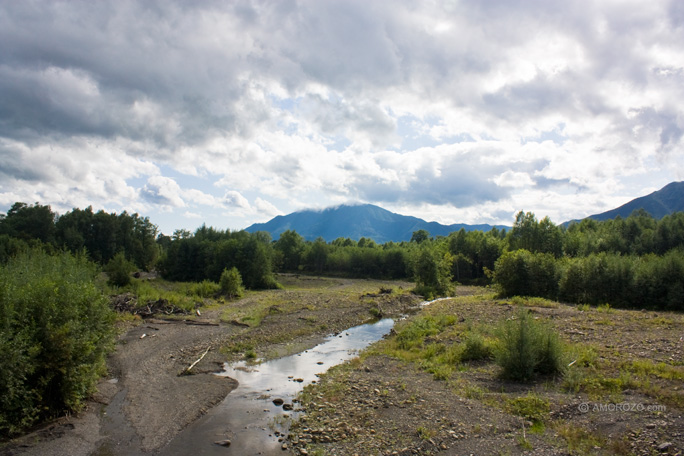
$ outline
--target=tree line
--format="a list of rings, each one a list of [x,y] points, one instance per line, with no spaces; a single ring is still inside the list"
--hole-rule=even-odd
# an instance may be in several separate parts
[[[94,212],[91,206],[85,209],[75,209],[59,216],[48,206],[37,203],[30,205],[18,201],[8,211],[6,215],[0,215],[0,261],[4,262],[24,247],[41,245],[49,249],[70,251],[74,253],[86,251],[91,261],[105,265],[119,253],[123,253],[127,259],[143,270],[148,270],[154,267],[160,254],[160,248],[157,242],[158,228],[148,218],[125,212],[119,214],[102,211]]]
[[[684,213],[676,213],[657,220],[643,211],[637,211],[629,217],[599,222],[587,219],[564,228],[550,226],[545,219],[538,223],[533,214],[519,213],[510,235],[509,246],[495,264],[493,278],[504,296],[524,295],[541,297],[573,303],[599,305],[608,304],[618,307],[684,310]]]
[[[615,306],[684,309],[684,254],[684,213],[676,213],[657,220],[643,211],[637,211],[629,217],[599,222],[587,219],[564,226],[554,224],[547,216],[539,221],[533,213],[520,211],[511,230],[471,231],[460,230],[445,236],[432,237],[425,229],[414,232],[411,241],[378,243],[368,238],[339,238],[327,243],[322,237],[310,242],[294,231],[286,231],[274,242],[269,233],[223,230],[203,225],[194,231],[178,230],[170,236],[161,234],[148,218],[134,214],[75,209],[57,217],[48,205],[15,203],[5,216],[0,216],[0,261],[27,244],[42,243],[56,250],[83,251],[95,262],[106,265],[119,253],[142,270],[157,269],[167,280],[199,282],[203,280],[218,282],[224,270],[238,269],[245,287],[253,289],[278,287],[275,272],[324,274],[360,278],[415,280],[418,292],[428,296],[447,295],[457,283],[486,285],[494,282],[503,296],[532,295],[576,303],[599,304],[608,303]]]

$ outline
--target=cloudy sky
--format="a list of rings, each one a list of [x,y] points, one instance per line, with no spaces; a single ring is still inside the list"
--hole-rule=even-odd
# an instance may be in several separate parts
[[[203,223],[224,229],[237,229],[297,210],[357,202],[377,204],[392,211],[447,223],[512,223],[517,210],[533,211],[558,223],[610,209],[684,178],[684,2],[677,0],[561,1],[539,0],[370,1],[338,0],[203,1],[0,1],[0,208],[4,213],[15,201],[49,203],[59,214],[76,207],[135,212],[148,216],[168,235],[178,228],[194,229]]]

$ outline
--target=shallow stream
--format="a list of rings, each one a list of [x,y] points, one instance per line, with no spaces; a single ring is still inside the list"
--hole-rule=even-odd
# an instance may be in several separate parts
[[[243,362],[225,365],[225,371],[219,374],[233,378],[239,382],[239,386],[227,396],[225,400],[192,424],[160,451],[161,455],[259,455],[282,454],[282,434],[288,431],[290,420],[298,417],[297,406],[293,401],[298,393],[307,385],[317,380],[317,374],[323,373],[333,366],[357,356],[358,352],[388,334],[394,325],[394,319],[387,318],[374,323],[357,326],[330,337],[312,349],[296,354],[257,364],[251,364]],[[284,410],[283,405],[274,405],[274,399],[280,399],[287,409],[292,404],[295,410]],[[230,446],[222,446],[215,442],[230,440]]]

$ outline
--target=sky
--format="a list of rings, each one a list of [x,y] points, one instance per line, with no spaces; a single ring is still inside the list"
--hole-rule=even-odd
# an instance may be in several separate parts
[[[165,233],[207,225],[232,231],[298,210],[368,202],[398,213],[445,223],[482,223],[512,225],[517,211],[529,211],[558,223],[609,210],[684,177],[684,2],[677,0],[562,1],[540,0],[424,0],[115,1],[0,0],[0,210],[6,212],[14,202],[49,204],[60,215],[76,207],[146,215]]]

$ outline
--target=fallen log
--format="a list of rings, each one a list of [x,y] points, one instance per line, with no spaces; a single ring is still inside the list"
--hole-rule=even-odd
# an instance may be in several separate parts
[[[220,326],[219,323],[208,322],[206,321],[200,321],[186,320],[183,322],[187,325],[209,326]]]

